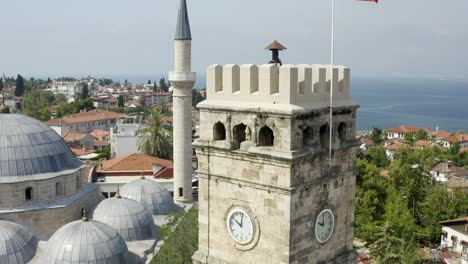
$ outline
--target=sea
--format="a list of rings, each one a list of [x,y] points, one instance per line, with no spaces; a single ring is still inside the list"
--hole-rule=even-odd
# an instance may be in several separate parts
[[[420,79],[408,79],[404,78],[394,79],[353,78],[351,86],[351,93],[353,98],[360,106],[357,116],[357,131],[370,130],[374,127],[385,129],[401,125],[409,125],[427,128],[431,130],[444,130],[450,132],[454,132],[462,130],[468,131],[468,81],[442,80]]]
[[[362,131],[370,130],[374,127],[385,129],[401,125],[408,125],[427,128],[431,130],[444,130],[449,132],[468,131],[468,80],[450,80],[422,78],[383,78],[353,77],[351,81],[351,91],[352,97],[360,106],[357,116],[357,130]],[[132,82],[145,83],[149,80],[157,80],[165,76],[107,76],[119,80],[127,79]],[[205,87],[204,76],[198,76],[195,88],[201,89]]]

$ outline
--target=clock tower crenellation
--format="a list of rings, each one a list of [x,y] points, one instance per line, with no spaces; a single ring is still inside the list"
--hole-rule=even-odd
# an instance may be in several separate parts
[[[195,263],[351,263],[354,258],[352,245],[357,143],[354,136],[357,106],[349,97],[350,70],[344,66],[334,67],[335,85],[332,130],[332,145],[329,147],[329,107],[330,67],[319,65],[265,65],[212,65],[207,70],[207,100],[199,104],[200,114],[200,138],[194,143],[199,161],[199,249],[193,257]],[[331,146],[332,158],[327,155]]]

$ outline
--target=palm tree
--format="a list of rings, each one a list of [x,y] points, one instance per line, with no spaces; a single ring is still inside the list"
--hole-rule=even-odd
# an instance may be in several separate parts
[[[168,123],[161,120],[161,115],[157,110],[153,110],[151,115],[149,116],[146,124],[144,124],[137,130],[136,135],[139,136],[138,143],[138,147],[140,151],[148,155],[165,159],[172,160],[173,148],[172,126]]]

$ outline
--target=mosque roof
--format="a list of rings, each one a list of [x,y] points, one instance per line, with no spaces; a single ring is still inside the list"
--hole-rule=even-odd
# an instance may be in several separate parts
[[[117,194],[115,197],[106,199],[100,202],[94,210],[92,218],[108,225],[115,229],[123,238],[126,241],[132,241],[150,239],[156,231],[154,223],[151,214],[140,204],[135,200],[124,198]]]
[[[190,26],[187,8],[186,0],[181,0],[180,2],[178,18],[176,31],[175,40],[192,40]]]
[[[65,142],[57,133],[44,123],[36,119],[24,115],[16,114],[0,114],[0,183],[7,183],[52,178],[66,173],[70,173],[83,167],[83,163],[76,159]]]
[[[113,228],[106,224],[97,221],[87,220],[79,220],[70,223],[64,226],[55,232],[49,240],[47,249],[44,255],[43,263],[94,263],[119,264],[128,263],[128,249],[126,244],[122,237]]]
[[[21,264],[26,263],[34,257],[38,244],[38,240],[34,231],[30,228],[12,221],[3,219],[0,219],[0,263],[5,264]]]
[[[120,192],[121,196],[127,198],[135,200],[141,204],[153,215],[167,215],[175,209],[174,203],[171,195],[168,190],[159,183],[152,180],[146,179],[138,179],[126,184],[121,188]]]

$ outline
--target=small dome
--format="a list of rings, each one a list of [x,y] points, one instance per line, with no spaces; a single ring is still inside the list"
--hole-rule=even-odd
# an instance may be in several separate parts
[[[94,263],[119,264],[128,263],[128,249],[126,244],[122,237],[112,228],[106,224],[95,221],[79,220],[70,223],[57,230],[49,240],[47,249],[44,255],[44,259],[43,263]]]
[[[0,219],[0,263],[5,264],[15,264],[26,263],[34,257],[38,244],[38,240],[34,231],[30,228],[12,221],[3,219]]]
[[[174,210],[174,203],[171,195],[167,189],[160,184],[152,180],[146,179],[139,179],[126,184],[121,188],[120,192],[121,196],[127,198],[135,200],[141,204],[153,215],[167,215]]]
[[[71,170],[76,171],[82,167],[83,163],[76,159],[65,142],[57,133],[44,123],[36,119],[24,115],[16,114],[0,114],[0,183],[9,183],[53,178],[62,175],[64,171]]]
[[[135,200],[125,198],[121,198],[117,197],[106,199],[98,204],[93,213],[93,219],[99,221],[108,225],[115,229],[123,238],[126,241],[144,240],[152,237],[156,230],[151,213]]]

